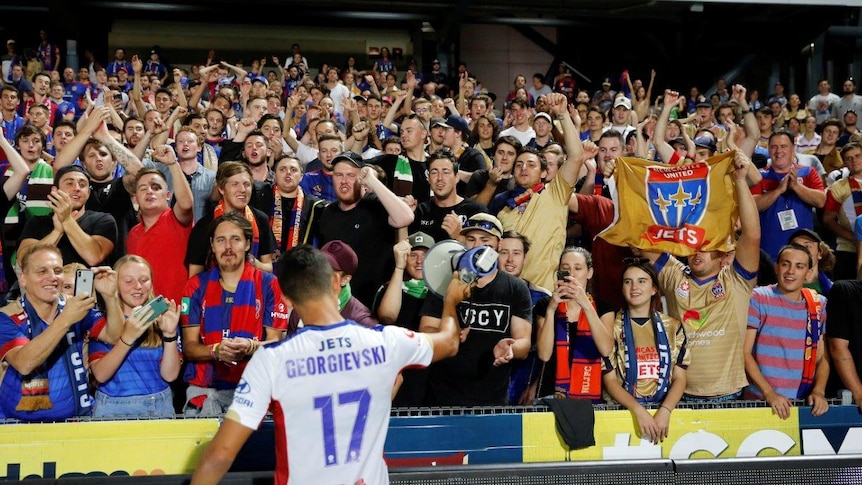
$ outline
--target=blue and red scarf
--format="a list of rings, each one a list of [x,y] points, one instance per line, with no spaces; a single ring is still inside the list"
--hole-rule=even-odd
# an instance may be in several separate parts
[[[555,393],[567,397],[588,399],[596,403],[603,403],[601,392],[602,371],[601,366],[601,356],[594,342],[585,313],[582,309],[577,322],[573,329],[567,317],[567,302],[562,302],[557,308],[554,321],[555,329],[556,369],[555,378]],[[595,308],[595,303],[589,294],[591,305]]]

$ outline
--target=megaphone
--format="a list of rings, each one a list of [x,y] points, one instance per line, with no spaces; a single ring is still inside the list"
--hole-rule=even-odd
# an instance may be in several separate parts
[[[454,271],[458,270],[459,278],[467,284],[474,282],[480,278],[492,274],[498,267],[498,253],[492,248],[485,246],[468,249],[461,242],[451,239],[439,241],[426,252],[423,263],[423,278],[429,291],[441,298],[445,297],[446,292]]]

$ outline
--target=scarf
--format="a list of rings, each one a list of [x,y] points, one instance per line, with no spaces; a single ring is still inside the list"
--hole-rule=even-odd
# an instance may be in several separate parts
[[[805,349],[803,367],[802,378],[797,393],[797,398],[803,398],[808,395],[813,386],[815,373],[817,365],[817,353],[820,336],[820,321],[821,305],[818,297],[810,289],[802,288],[802,294],[806,303],[808,314],[806,329]]]
[[[422,279],[410,279],[402,282],[402,291],[407,294],[415,298],[420,299],[424,299],[427,294],[427,289],[425,281]]]
[[[255,270],[251,264],[245,264],[242,275],[234,293],[232,304],[226,304],[224,290],[219,281],[220,272],[216,269],[210,271],[205,283],[206,287],[203,297],[203,305],[205,316],[201,323],[202,328],[201,333],[204,343],[210,345],[220,342],[223,338],[242,337],[258,340],[264,340],[263,317],[264,296],[263,291],[262,272]],[[226,382],[238,382],[244,368],[245,361],[233,366],[223,362],[212,361],[216,379]]]
[[[80,342],[83,336],[78,325],[71,325],[65,337],[58,345],[58,349],[65,347],[62,358],[74,397],[76,416],[82,416],[89,415],[92,405],[92,400],[88,393],[87,374],[82,357],[75,344],[69,342]],[[54,408],[50,398],[50,383],[47,366],[43,363],[40,367],[28,376],[22,376],[21,397],[16,407],[16,411],[37,411]],[[13,318],[20,323],[26,320],[27,324],[26,334],[31,341],[43,332],[42,320],[33,306],[23,295],[19,302],[25,312]],[[58,304],[57,315],[61,314],[66,302],[61,298]]]
[[[544,190],[545,186],[543,182],[539,182],[529,189],[525,189],[522,187],[515,187],[514,189],[510,190],[506,199],[506,204],[509,208],[513,209],[521,207],[527,204],[533,195],[540,193]]]
[[[393,177],[392,191],[397,195],[401,197],[408,195],[412,195],[413,179],[412,169],[409,160],[405,157],[399,154],[395,165]]]
[[[569,397],[590,399],[595,403],[602,403],[601,388],[601,357],[595,345],[585,313],[581,311],[575,328],[572,329],[566,314],[567,310],[566,302],[562,302],[555,313],[555,327],[556,369],[555,392],[562,393],[564,397]],[[590,303],[595,309],[595,302],[589,294]]]
[[[670,347],[661,317],[657,312],[653,312],[650,319],[653,325],[656,347],[659,357],[659,375],[657,379],[657,389],[651,397],[637,398],[637,388],[638,368],[636,347],[637,343],[634,338],[629,310],[625,308],[618,314],[617,318],[621,318],[623,334],[621,343],[626,356],[625,365],[625,374],[624,389],[641,403],[652,402],[662,402],[669,389],[671,372],[672,368]]]
[[[301,230],[300,225],[304,200],[304,193],[300,186],[296,188],[298,192],[291,211],[291,217],[289,223],[288,235],[286,245],[282,247],[283,229],[283,220],[282,197],[277,186],[273,186],[275,203],[272,217],[270,219],[271,225],[276,241],[276,247],[278,251],[286,251],[298,245]]]
[[[338,307],[339,313],[346,306],[352,296],[351,288],[349,283],[347,283],[341,289],[338,296]]]
[[[253,235],[250,250],[250,254],[258,257],[258,253],[260,238],[260,233],[254,213],[250,206],[246,205],[243,215],[250,223],[253,231]],[[214,211],[214,219],[216,219],[225,213],[224,200],[220,200]]]
[[[851,191],[852,200],[854,205],[855,212],[857,216],[862,215],[862,187],[858,181],[852,176],[849,179],[849,184]],[[851,225],[852,227],[852,220]]]

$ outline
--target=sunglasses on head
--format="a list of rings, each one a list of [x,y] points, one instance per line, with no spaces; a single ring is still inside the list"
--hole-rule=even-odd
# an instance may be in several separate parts
[[[648,258],[640,257],[627,257],[623,259],[623,263],[628,266],[641,265],[649,264],[650,262]]]
[[[499,231],[499,229],[493,222],[489,221],[481,221],[483,220],[476,221],[472,221],[468,220],[464,227],[467,228],[480,228],[486,230],[492,230]]]

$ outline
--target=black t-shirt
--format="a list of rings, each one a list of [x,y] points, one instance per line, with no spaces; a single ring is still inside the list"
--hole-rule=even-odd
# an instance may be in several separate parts
[[[862,327],[859,323],[859,316],[862,312],[862,281],[854,280],[840,280],[835,282],[827,296],[826,314],[828,315],[828,321],[827,334],[829,339],[840,339],[849,341],[849,351],[853,358],[857,375],[862,377]],[[847,389],[848,385],[843,383],[837,370],[833,369],[828,379],[826,394],[827,398],[835,397],[838,389]]]
[[[107,182],[90,181],[90,195],[85,206],[87,211],[94,211],[107,213],[113,216],[117,226],[117,239],[111,258],[112,263],[126,254],[126,239],[131,228],[138,222],[131,196],[124,186],[122,178],[116,178]]]
[[[464,189],[464,194],[458,194],[467,197],[472,197],[482,192],[489,180],[489,173],[487,169],[482,169],[473,172]],[[508,190],[514,187],[514,176],[506,182],[499,183],[496,187],[494,193],[495,196]]]
[[[85,233],[92,236],[102,236],[116,244],[118,235],[116,222],[110,214],[102,212],[85,210],[84,214],[77,220],[78,224]],[[36,216],[28,220],[24,227],[20,240],[29,239],[41,239],[48,235],[54,228],[51,214],[42,216]],[[64,264],[75,263],[80,263],[90,267],[110,262],[110,255],[104,260],[93,265],[86,262],[78,253],[66,235],[64,235],[57,244],[63,258]]]
[[[511,318],[517,316],[531,322],[532,301],[527,284],[520,278],[498,271],[496,277],[485,287],[474,287],[470,298],[457,306],[461,326],[469,325],[470,330],[465,341],[461,343],[455,356],[433,363],[430,368],[428,404],[440,406],[487,406],[504,405],[507,401],[507,391],[511,368],[509,364],[494,367],[493,349],[502,338],[511,337]],[[423,315],[441,318],[443,310],[443,300],[429,292],[422,311]]]
[[[419,203],[430,199],[431,195],[431,190],[428,178],[426,163],[414,160],[408,158],[410,164],[412,176],[412,187],[411,194]],[[386,174],[387,179],[386,182],[387,187],[398,195],[404,195],[397,192],[395,188],[395,169],[398,159],[397,155],[383,154],[364,161],[368,164],[373,164],[381,167]]]
[[[210,241],[210,235],[211,225],[214,220],[213,212],[209,211],[194,224],[189,240],[185,260],[186,266],[195,265],[207,266],[207,257],[211,248]],[[261,255],[274,254],[276,246],[275,241],[269,222],[268,216],[259,210],[252,208],[258,228],[259,234],[258,252],[252,254],[259,259]]]
[[[488,213],[487,207],[483,204],[474,200],[465,198],[460,202],[452,206],[446,207],[440,207],[435,203],[433,199],[419,204],[414,213],[414,220],[409,227],[409,233],[413,233],[417,231],[422,231],[433,237],[436,242],[451,238],[449,234],[441,227],[444,217],[453,211],[458,215],[462,225],[463,226],[470,217],[478,213]]]
[[[332,203],[322,210],[317,228],[317,240],[320,247],[331,240],[340,240],[350,246],[358,256],[358,267],[350,283],[353,296],[370,308],[377,290],[391,275],[394,265],[393,247],[395,243],[396,230],[388,224],[389,215],[382,203],[374,196],[362,198],[353,209],[345,211],[341,209],[338,203]]]

